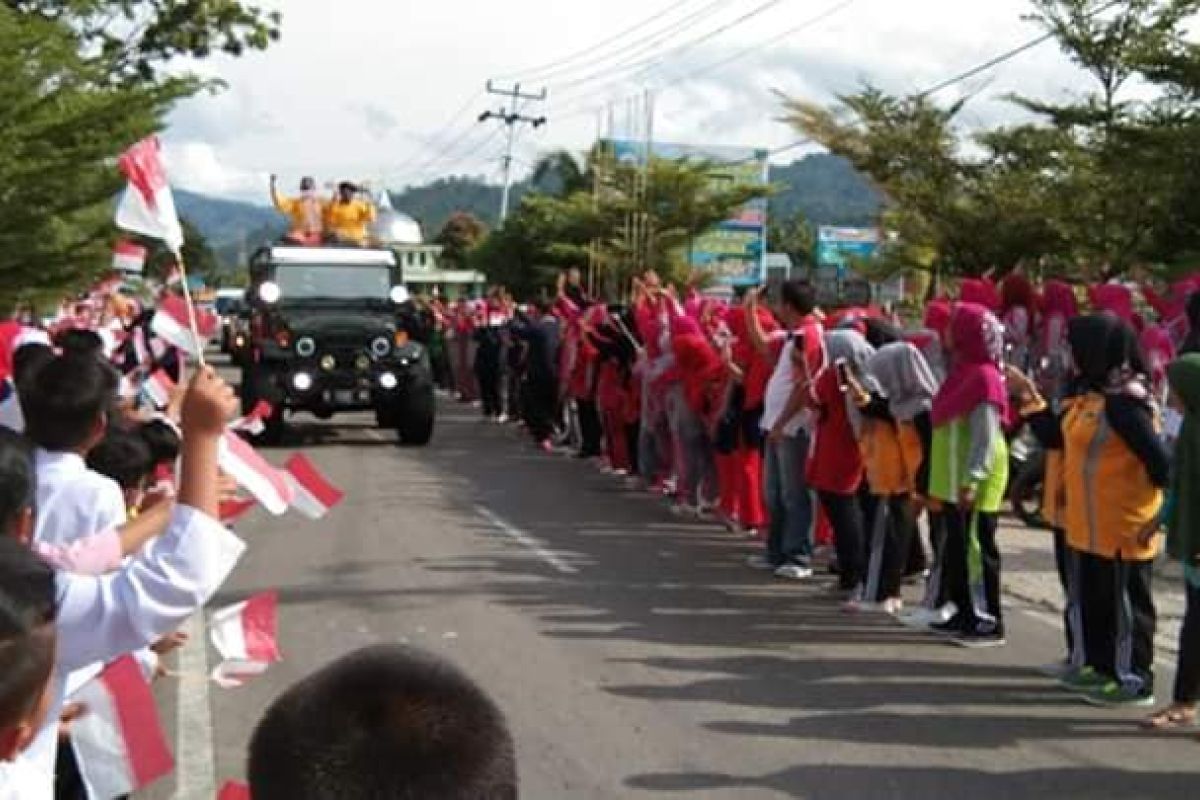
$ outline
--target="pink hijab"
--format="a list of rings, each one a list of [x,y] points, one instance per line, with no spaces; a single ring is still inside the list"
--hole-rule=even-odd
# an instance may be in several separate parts
[[[1092,305],[1097,312],[1110,312],[1133,326],[1135,317],[1132,291],[1126,286],[1115,283],[1106,283],[1092,286],[1089,291]]]
[[[1003,417],[1007,414],[1007,394],[999,364],[1003,354],[1003,328],[996,316],[983,306],[971,303],[960,303],[955,306],[950,322],[951,354],[952,364],[947,377],[933,402],[931,419],[935,425],[941,425],[968,415],[978,406],[985,403],[991,403],[999,408]]]
[[[993,281],[988,278],[968,278],[962,280],[959,293],[959,298],[961,302],[979,305],[994,313],[999,313],[1001,306],[1001,297]]]

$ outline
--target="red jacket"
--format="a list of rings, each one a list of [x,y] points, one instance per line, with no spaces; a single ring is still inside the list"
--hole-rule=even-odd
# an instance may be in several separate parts
[[[847,411],[845,395],[841,391],[835,369],[827,367],[817,379],[814,392],[816,403],[817,424],[806,472],[808,483],[816,490],[850,495],[857,491],[862,481],[864,464],[859,446]]]

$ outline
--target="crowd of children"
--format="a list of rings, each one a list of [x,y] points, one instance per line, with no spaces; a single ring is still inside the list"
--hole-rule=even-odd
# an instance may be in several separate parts
[[[635,281],[628,305],[606,305],[586,296],[577,271],[561,277],[555,299],[518,307],[502,293],[439,310],[439,327],[449,333],[447,384],[463,401],[481,397],[486,419],[523,423],[539,448],[573,451],[637,485],[668,496],[675,514],[711,519],[761,539],[764,548],[749,564],[789,580],[811,579],[819,565],[834,573],[848,612],[885,612],[967,648],[1005,644],[998,527],[1010,477],[1009,443],[1022,429],[1032,432],[1046,452],[1043,512],[1052,532],[1066,606],[1063,662],[1046,667],[1063,686],[1098,706],[1148,705],[1154,702],[1152,568],[1166,531],[1170,553],[1186,565],[1188,604],[1174,704],[1146,722],[1159,727],[1194,720],[1200,695],[1200,536],[1189,510],[1194,492],[1189,476],[1200,461],[1200,353],[1200,302],[1200,279],[1181,280],[1164,291],[1112,282],[1081,290],[1053,278],[1038,286],[1017,270],[997,285],[987,278],[963,280],[955,295],[926,303],[920,325],[909,325],[873,307],[821,312],[810,285],[794,280],[778,286],[769,308],[757,290],[732,303],[663,285],[652,271]],[[924,578],[925,594],[917,608],[904,609],[901,585]]]
[[[132,655],[146,683],[166,674],[158,657],[187,643],[180,625],[205,605],[231,573],[247,545],[225,525],[225,504],[238,489],[219,467],[237,405],[233,390],[210,368],[197,365],[188,379],[183,352],[154,334],[151,310],[105,301],[74,304],[46,331],[24,318],[0,322],[0,800],[110,799],[113,790],[96,788],[94,777],[117,774],[126,767],[116,728],[149,725],[146,714],[116,723],[98,752],[75,747],[80,722],[96,711],[76,699],[116,661]],[[483,693],[449,664],[409,648],[379,646],[346,656],[292,688],[273,704],[255,732],[248,759],[249,794],[257,800],[399,796],[440,798],[517,797],[513,745],[501,713]],[[179,383],[171,396],[154,399],[146,387],[160,370]],[[136,738],[153,742],[154,731],[140,730]]]

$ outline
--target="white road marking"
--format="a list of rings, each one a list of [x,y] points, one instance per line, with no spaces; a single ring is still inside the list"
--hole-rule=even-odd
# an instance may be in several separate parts
[[[214,733],[209,694],[207,635],[202,611],[198,611],[188,619],[182,628],[189,638],[187,644],[178,651],[179,673],[189,676],[202,676],[202,680],[181,681],[177,687],[176,772],[176,797],[180,800],[210,800],[216,793],[213,739]]]
[[[477,505],[476,512],[503,533],[535,554],[543,561],[562,574],[575,574],[579,571],[573,566],[567,563],[559,556],[546,548],[535,538],[498,516],[487,508]]]

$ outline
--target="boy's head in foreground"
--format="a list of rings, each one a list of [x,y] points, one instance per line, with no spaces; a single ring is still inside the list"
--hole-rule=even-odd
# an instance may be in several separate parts
[[[377,645],[346,655],[296,684],[274,702],[256,728],[250,746],[248,770],[251,792],[255,800],[365,800],[385,797],[412,800],[508,800],[518,796],[514,748],[502,713],[482,690],[452,664],[431,654],[400,645]]]

